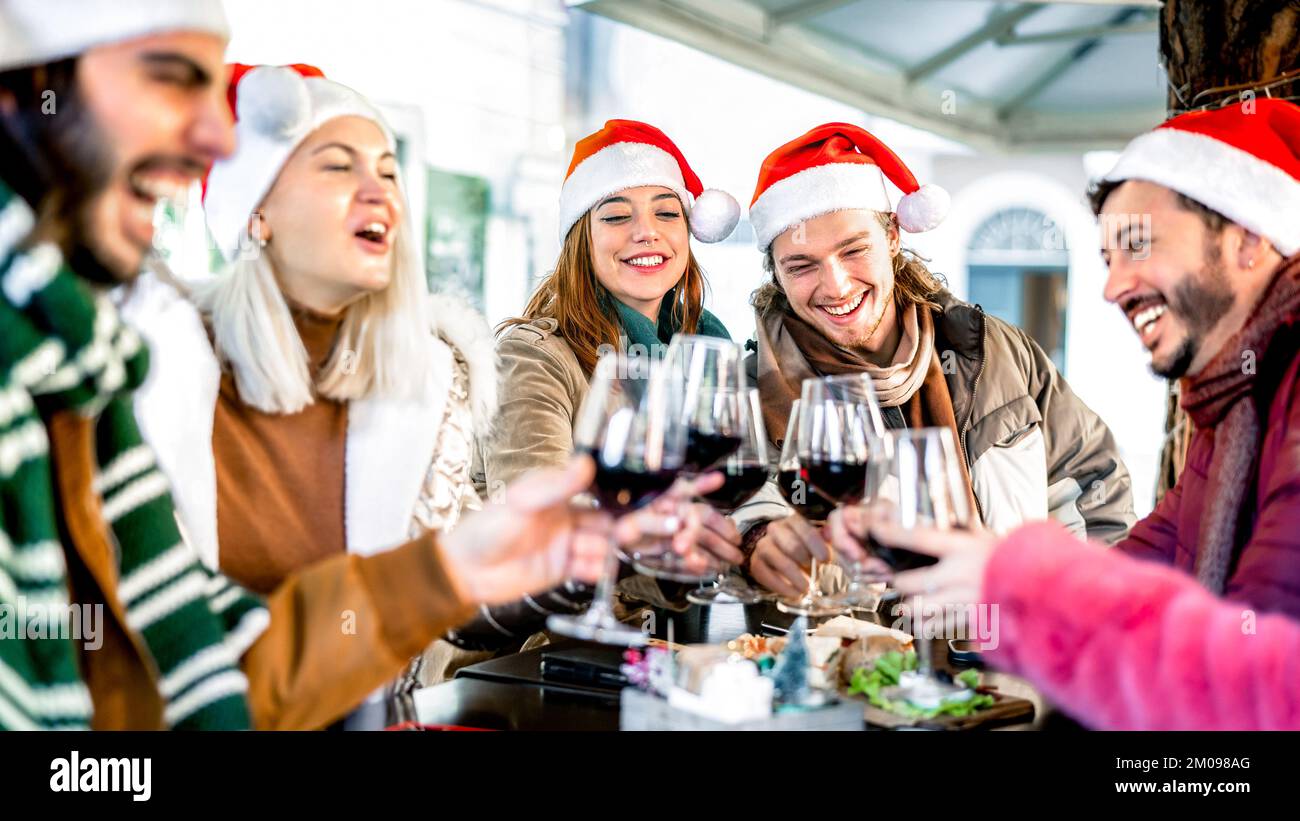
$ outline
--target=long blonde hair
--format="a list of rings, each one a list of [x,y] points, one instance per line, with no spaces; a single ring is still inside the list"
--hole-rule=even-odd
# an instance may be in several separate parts
[[[241,400],[266,413],[291,414],[313,403],[315,395],[342,402],[378,396],[398,399],[422,396],[431,388],[433,367],[427,285],[422,262],[411,236],[409,217],[403,219],[394,242],[393,278],[385,289],[364,295],[347,308],[332,353],[313,383],[307,354],[267,254],[245,235],[240,249],[252,249],[252,253],[242,253],[217,276],[194,287],[190,296],[211,325],[218,358],[231,369]]]
[[[508,319],[499,324],[497,331],[500,335],[516,325],[526,324],[541,318],[556,319],[559,334],[573,351],[585,373],[592,374],[602,345],[618,349],[620,342],[619,326],[607,307],[614,299],[596,277],[591,247],[590,210],[576,221],[566,236],[554,270],[541,281],[525,308],[522,316]],[[672,318],[682,334],[695,334],[702,313],[705,285],[704,274],[693,253],[688,253],[687,266],[682,278],[675,286]]]

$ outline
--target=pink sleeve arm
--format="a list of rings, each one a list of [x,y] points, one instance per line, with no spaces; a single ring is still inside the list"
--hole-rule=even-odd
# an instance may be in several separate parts
[[[1215,598],[1184,573],[1148,562],[1142,562],[1081,542],[1057,524],[1031,524],[1012,532],[997,548],[986,570],[982,601],[997,606],[995,648],[986,653],[991,664],[1027,679],[1058,707],[1092,727],[1104,729],[1300,729],[1300,624],[1277,615],[1257,616],[1242,605]]]

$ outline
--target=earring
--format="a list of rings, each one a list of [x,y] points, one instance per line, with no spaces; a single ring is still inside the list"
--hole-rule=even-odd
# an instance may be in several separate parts
[[[1256,260],[1253,258],[1248,261],[1247,267],[1252,269],[1256,266],[1255,265]]]
[[[256,243],[259,248],[265,248],[268,242],[264,234],[264,227],[265,221],[260,211],[255,211],[250,219],[249,230],[249,235]]]

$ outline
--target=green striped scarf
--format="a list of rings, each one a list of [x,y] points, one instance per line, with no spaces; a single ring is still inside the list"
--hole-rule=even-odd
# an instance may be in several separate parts
[[[117,592],[131,630],[142,637],[153,661],[167,725],[179,729],[248,728],[247,683],[237,660],[265,627],[269,615],[260,602],[225,578],[207,570],[180,535],[168,486],[134,420],[129,393],[142,382],[148,367],[148,352],[135,332],[120,322],[109,300],[68,269],[56,247],[46,244],[18,250],[34,224],[31,208],[0,182],[0,729],[87,728],[93,707],[78,665],[79,642],[73,642],[65,550],[61,544],[45,417],[68,408],[94,420],[98,472],[94,483],[113,537],[120,580]]]

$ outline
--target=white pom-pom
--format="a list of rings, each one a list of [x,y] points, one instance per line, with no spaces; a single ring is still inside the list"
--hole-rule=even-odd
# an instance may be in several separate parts
[[[261,133],[274,137],[289,138],[298,133],[309,121],[311,110],[311,99],[303,77],[292,69],[276,66],[261,66],[249,71],[239,82],[237,93],[237,105],[239,118]]]
[[[709,189],[702,192],[695,200],[690,213],[690,227],[692,235],[701,242],[712,243],[722,241],[730,235],[738,223],[740,216],[740,207],[737,201],[726,192],[715,189]]]
[[[916,191],[903,197],[899,202],[896,211],[900,227],[911,234],[928,231],[938,226],[947,215],[951,202],[950,196],[946,190],[934,184],[924,184]]]

